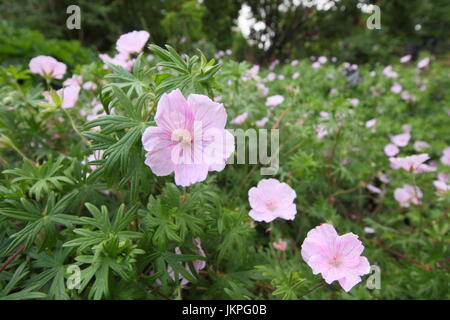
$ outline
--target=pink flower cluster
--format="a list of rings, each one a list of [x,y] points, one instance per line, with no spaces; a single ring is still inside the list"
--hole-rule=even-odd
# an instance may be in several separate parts
[[[399,188],[395,189],[394,193],[394,197],[396,201],[398,201],[401,207],[409,207],[411,203],[412,204],[418,205],[423,195],[421,191],[418,187],[414,187],[410,185],[406,184],[401,188]]]

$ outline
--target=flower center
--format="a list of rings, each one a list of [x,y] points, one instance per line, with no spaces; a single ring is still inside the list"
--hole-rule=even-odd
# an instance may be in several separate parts
[[[177,129],[173,131],[172,136],[172,140],[180,143],[183,145],[191,145],[193,140],[189,131],[185,129]]]
[[[338,257],[334,256],[331,259],[330,264],[335,267],[340,267],[338,266],[342,263],[336,258]]]
[[[273,200],[268,200],[267,202],[266,200],[266,204],[265,202],[267,208],[271,211],[274,211],[275,210],[277,206],[276,207],[276,202]]]

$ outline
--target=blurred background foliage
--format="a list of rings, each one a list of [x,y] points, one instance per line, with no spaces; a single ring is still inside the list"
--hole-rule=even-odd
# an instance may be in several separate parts
[[[119,35],[134,30],[148,30],[151,34],[151,41],[159,45],[168,43],[177,49],[189,52],[198,48],[213,53],[218,50],[232,49],[236,58],[262,64],[267,63],[276,58],[299,58],[314,55],[327,55],[357,63],[386,62],[398,55],[412,54],[415,59],[422,49],[437,55],[448,52],[450,35],[450,0],[425,1],[421,0],[399,0],[395,1],[377,0],[255,0],[99,0],[94,2],[86,0],[18,0],[14,1],[0,0],[1,31],[0,36],[0,61],[4,64],[19,59],[27,60],[37,52],[51,54],[71,65],[90,59],[90,53],[80,47],[87,47],[100,52],[110,51]],[[82,27],[79,31],[66,29],[67,7],[73,4],[80,6]],[[381,29],[370,30],[366,26],[367,19],[372,13],[367,10],[372,3],[381,8]],[[242,33],[237,24],[246,14],[248,22],[243,22],[247,32]],[[48,46],[47,39],[61,39]],[[35,38],[31,46],[30,38]],[[81,44],[70,40],[78,40]]]

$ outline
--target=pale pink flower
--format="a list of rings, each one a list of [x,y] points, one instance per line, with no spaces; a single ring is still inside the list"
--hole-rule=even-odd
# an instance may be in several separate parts
[[[298,78],[299,78],[300,74],[299,72],[295,72],[292,76],[292,80],[293,78],[294,80]]]
[[[259,65],[254,65],[247,71],[249,75],[253,78],[256,77],[259,71],[260,67]]]
[[[259,90],[261,97],[265,98],[265,96],[266,98],[269,92],[269,88],[264,85],[263,83],[258,82],[257,81],[256,86]]]
[[[437,177],[439,181],[442,181],[446,183],[450,183],[450,173],[439,173]]]
[[[430,147],[430,146],[427,142],[423,141],[416,141],[413,146],[415,151],[420,152]]]
[[[88,90],[96,90],[97,88],[97,84],[92,81],[87,81],[87,82],[83,84],[83,89]]]
[[[65,73],[67,68],[65,64],[56,60],[56,59],[50,56],[44,56],[43,55],[32,58],[29,63],[29,68],[32,73],[38,74],[44,77],[46,77],[58,79],[62,79]]]
[[[374,228],[368,227],[364,227],[364,232],[369,234],[373,234],[377,232],[376,231]]]
[[[370,184],[367,184],[366,188],[371,192],[377,194],[383,195],[384,193],[382,189],[381,191],[381,189]]]
[[[399,148],[394,144],[389,144],[384,147],[384,152],[388,157],[392,157],[396,155],[400,152]]]
[[[171,278],[175,281],[177,280],[181,280],[181,284],[182,286],[186,285],[189,281],[183,276],[180,274],[178,274],[178,279],[175,279],[175,273],[172,267],[169,265],[167,269],[167,272]],[[194,238],[192,240],[197,249],[193,251],[200,256],[205,257],[207,256],[201,246],[201,242],[200,238]],[[198,272],[206,267],[206,261],[204,260],[193,260],[192,263],[196,272],[198,273]],[[185,263],[185,267],[186,271],[192,275],[192,272],[190,268],[188,263]],[[178,247],[175,248],[175,253],[178,254],[182,254],[181,249]]]
[[[401,56],[400,63],[406,63],[410,61],[412,56],[410,55],[406,55],[402,57]]]
[[[321,64],[319,61],[317,61],[313,63],[312,66],[313,69],[317,69],[320,68]]]
[[[284,97],[280,95],[275,95],[267,98],[266,102],[266,106],[271,107],[275,107],[282,103],[284,101]]]
[[[404,147],[408,144],[411,137],[410,133],[406,132],[404,132],[404,133],[392,136],[390,141],[399,147]]]
[[[259,120],[255,121],[256,126],[260,127],[264,127],[267,123],[269,119],[267,118],[269,117],[265,117]]]
[[[400,169],[404,169],[405,171],[412,172],[417,172],[417,171],[421,165],[422,166],[424,162],[428,160],[429,158],[428,154],[424,153],[423,154],[408,156],[409,157],[404,157],[390,158],[391,168],[396,169],[394,170]]]
[[[350,100],[350,104],[353,106],[357,106],[359,103],[360,102],[358,98],[353,98]]]
[[[133,31],[128,33],[127,33],[120,36],[116,43],[116,48],[119,52],[126,53],[140,53],[143,49],[145,45],[149,38],[150,34],[146,31]]]
[[[320,115],[321,118],[326,119],[328,120],[330,117],[329,113],[324,111],[321,111],[319,115]]]
[[[385,173],[379,172],[378,175],[378,177],[382,183],[388,184],[390,181],[388,177]]]
[[[299,63],[299,61],[297,60],[293,60],[291,63],[292,66],[297,66]]]
[[[175,172],[175,184],[183,186],[188,186],[194,183],[205,180],[209,171],[221,171],[225,166],[226,159],[234,152],[234,136],[225,128],[227,117],[226,111],[223,105],[212,101],[208,96],[192,94],[186,100],[180,90],[176,89],[169,93],[163,94],[158,103],[155,117],[156,127],[152,126],[147,128],[142,136],[142,144],[147,152],[145,162],[157,176],[166,176]]]
[[[418,205],[423,195],[421,191],[418,187],[414,187],[410,185],[406,184],[401,188],[397,188],[394,192],[394,196],[395,200],[399,203],[401,207],[409,207],[411,203],[412,204]]]
[[[274,81],[277,77],[277,76],[274,72],[270,72],[266,77],[264,80],[265,81]]]
[[[401,94],[401,98],[406,101],[408,101],[412,100],[412,98],[411,94],[407,91],[403,91]]]
[[[329,132],[326,128],[324,124],[320,124],[314,127],[314,128],[316,132],[316,138],[320,140],[321,139],[327,135],[329,134]]]
[[[365,124],[365,127],[368,128],[374,128],[377,122],[377,120],[375,119],[370,119],[372,120],[368,120]]]
[[[297,212],[296,207],[293,201],[296,197],[296,193],[290,186],[275,179],[270,178],[261,180],[256,187],[252,187],[248,192],[248,196],[251,208],[252,208],[249,214],[252,219],[259,221],[270,222],[277,218],[281,218],[287,220],[293,220]]]
[[[399,83],[395,82],[392,86],[390,90],[394,93],[398,94],[399,93],[402,91],[402,87]]]
[[[63,86],[81,86],[83,81],[82,76],[80,75],[71,75],[73,76],[67,79],[63,82]]]
[[[390,66],[385,67],[383,71],[383,75],[384,75],[389,78],[397,78],[398,76],[398,74],[394,71],[392,70],[392,66],[388,65]]]
[[[438,180],[434,180],[433,183],[437,190],[435,190],[439,193],[445,193],[450,191],[450,184],[446,184],[445,182]]]
[[[231,121],[231,124],[243,124],[246,120],[248,117],[248,112],[243,112],[243,113],[239,115]]]
[[[339,236],[333,226],[325,223],[318,226],[308,232],[307,236],[302,245],[301,254],[304,260],[311,268],[314,275],[321,274],[325,281],[329,284],[337,280],[343,289],[347,292],[361,281],[361,276],[370,273],[370,265],[366,257],[361,256],[364,247],[356,234],[349,233]]]
[[[278,242],[273,242],[272,244],[275,249],[281,251],[286,251],[287,247],[287,242],[281,239],[279,239]]]
[[[323,56],[321,56],[318,58],[318,62],[321,64],[323,64],[327,62],[328,61],[327,57]]]
[[[447,147],[447,148],[443,150],[443,154],[441,158],[441,162],[445,165],[450,165],[450,147]]]
[[[402,128],[403,132],[407,132],[410,133],[412,129],[412,126],[409,124],[405,124],[401,126],[403,127]]]
[[[428,66],[430,62],[430,58],[428,57],[427,57],[423,59],[418,62],[417,67],[417,68],[421,69],[426,67]]]
[[[61,99],[62,101],[62,105],[61,103],[62,108],[67,109],[74,107],[78,99],[80,88],[79,86],[68,86],[70,87],[65,87],[58,90],[56,92]],[[52,98],[49,92],[45,91],[43,94],[48,103],[55,103]]]

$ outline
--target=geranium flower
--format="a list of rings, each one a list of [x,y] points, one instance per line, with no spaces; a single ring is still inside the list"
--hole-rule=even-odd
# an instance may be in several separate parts
[[[233,124],[241,124],[245,122],[248,116],[248,112],[243,112],[243,113],[234,118],[231,122]]]
[[[417,68],[421,69],[427,67],[429,64],[430,60],[431,59],[427,57],[423,59],[418,62],[417,67]]]
[[[277,218],[281,218],[287,220],[293,220],[297,212],[296,206],[293,202],[296,197],[295,191],[287,184],[271,178],[272,179],[264,179],[259,182],[257,186],[250,189],[248,193],[249,202],[252,209],[249,213],[250,217],[257,221],[270,222]]]
[[[83,81],[82,76],[80,75],[75,75],[75,74],[71,77],[67,79],[63,82],[63,86],[81,86]]]
[[[278,242],[273,242],[272,244],[275,249],[281,251],[285,251],[287,248],[287,242],[281,239],[279,239]]]
[[[143,148],[147,151],[145,162],[157,176],[166,176],[175,172],[175,184],[183,186],[187,186],[206,179],[208,171],[221,171],[225,166],[225,162],[234,150],[234,137],[225,127],[227,115],[223,105],[213,101],[205,95],[191,94],[186,101],[180,90],[176,89],[169,93],[162,96],[158,103],[155,117],[156,127],[152,126],[147,128],[142,137]]]
[[[441,158],[441,162],[445,165],[450,165],[450,147],[447,147],[447,148],[443,150],[443,154]]]
[[[358,98],[353,98],[350,100],[350,104],[353,106],[357,106],[359,103],[360,102]]]
[[[406,157],[404,157],[390,158],[391,168],[396,169],[394,170],[400,169],[404,169],[405,171],[412,172],[416,172],[420,166],[422,166],[424,162],[428,160],[429,158],[428,154],[424,153],[425,154],[414,155]]]
[[[52,78],[57,79],[62,79],[65,73],[67,68],[65,64],[56,60],[56,59],[50,56],[45,56],[41,55],[31,59],[29,63],[29,68],[32,73],[38,74],[44,77]]]
[[[194,252],[203,257],[207,257],[201,246],[201,242],[200,238],[194,238],[192,240],[194,244],[197,248]],[[206,267],[206,261],[202,260],[193,260],[192,263],[197,273]],[[176,281],[175,277],[175,273],[172,267],[169,265],[167,269],[167,272],[171,278],[175,281]],[[190,282],[183,276],[180,274],[178,274],[178,279],[176,280],[181,280],[181,285],[183,286]],[[176,247],[175,250],[176,254],[182,254],[180,247]],[[192,274],[192,273],[189,267],[188,263],[186,263],[185,266],[186,271]]]
[[[149,38],[150,34],[146,31],[133,31],[128,33],[127,33],[120,36],[116,43],[116,48],[119,52],[124,53],[140,53],[143,49],[145,45]]]
[[[322,224],[309,231],[302,245],[301,254],[304,260],[311,268],[314,275],[321,274],[325,281],[329,284],[337,280],[341,286],[346,292],[350,291],[353,287],[361,281],[361,276],[370,273],[370,266],[367,258],[361,255],[364,249],[364,247],[356,234],[351,233],[347,233],[343,235],[338,235],[334,227],[330,224]]]
[[[411,137],[410,133],[406,132],[404,132],[404,133],[392,136],[390,141],[399,147],[404,147],[408,144]]]
[[[384,147],[384,152],[387,156],[392,157],[396,155],[400,152],[399,148],[394,144],[389,144]]]
[[[402,57],[401,56],[400,63],[406,63],[410,61],[412,56],[410,55],[406,55]]]
[[[266,102],[266,106],[271,107],[275,107],[282,103],[284,101],[284,97],[281,95],[275,95],[267,98]]]
[[[395,200],[399,203],[401,207],[409,207],[411,203],[416,205],[420,204],[420,199],[423,195],[421,191],[418,187],[414,187],[408,184],[406,184],[401,188],[397,188],[394,192],[394,196]]]
[[[255,125],[259,127],[264,127],[268,121],[269,120],[268,117],[265,117],[259,120],[255,121]]]
[[[61,99],[62,101],[61,107],[65,109],[68,109],[74,107],[78,99],[80,88],[79,86],[70,86],[59,89],[56,92]],[[43,94],[45,99],[50,103],[55,103],[52,98],[49,92],[46,90]]]
[[[392,86],[390,90],[394,93],[398,94],[399,93],[402,91],[402,87],[399,83],[395,82]]]

